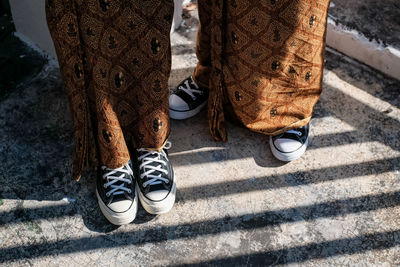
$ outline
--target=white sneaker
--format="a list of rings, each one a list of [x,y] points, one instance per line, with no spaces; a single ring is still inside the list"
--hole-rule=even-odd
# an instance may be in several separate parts
[[[119,225],[127,224],[133,221],[136,216],[138,205],[138,199],[135,188],[135,181],[130,161],[125,165],[116,169],[112,169],[102,166],[98,171],[96,187],[96,194],[99,206],[104,215],[112,224]]]
[[[174,92],[172,92],[169,98],[170,116],[172,119],[181,120],[189,118],[199,113],[202,109],[207,103],[209,93],[209,89],[205,87],[199,87],[192,78],[192,75],[181,82],[178,86]]]
[[[136,156],[137,160],[135,166],[135,172],[137,175],[137,186],[139,199],[144,209],[151,214],[160,214],[165,213],[171,210],[175,202],[176,189],[176,185],[174,181],[174,173],[166,150],[171,147],[171,143],[169,141],[166,146],[161,152],[144,149],[136,149]]]
[[[275,157],[280,160],[287,162],[295,160],[301,157],[305,152],[308,144],[309,128],[309,123],[303,127],[288,131],[282,134],[275,136],[271,136],[269,141],[272,152]]]

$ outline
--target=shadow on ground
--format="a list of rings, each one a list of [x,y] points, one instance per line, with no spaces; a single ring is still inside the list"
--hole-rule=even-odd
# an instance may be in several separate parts
[[[275,211],[182,224],[152,228],[146,227],[146,223],[156,218],[140,210],[136,224],[143,224],[143,230],[125,233],[112,233],[116,228],[108,223],[97,207],[94,191],[94,178],[91,172],[80,182],[71,181],[72,126],[66,96],[63,89],[58,70],[50,67],[30,83],[22,85],[0,104],[0,162],[1,200],[21,200],[21,206],[9,212],[0,212],[0,226],[45,219],[81,216],[88,230],[109,234],[93,237],[88,237],[0,249],[0,262],[49,255],[54,255],[134,244],[157,243],[168,240],[181,239],[246,229],[255,229],[285,223],[361,212],[398,206],[400,202],[400,192],[347,199]],[[253,158],[258,165],[267,168],[273,168],[282,165],[269,153],[267,137],[228,123],[229,142],[225,143],[215,143],[209,135],[206,113],[202,112],[192,120],[172,122],[171,140],[175,145],[171,150],[171,160],[175,166],[189,166],[195,163],[220,162],[238,159],[244,157]],[[396,151],[400,149],[399,122],[386,114],[374,109],[330,86],[325,86],[325,91],[315,109],[314,118],[335,117],[352,126],[355,130],[340,133],[313,136],[309,150],[327,147],[333,149],[337,146],[374,141],[382,143]],[[379,174],[391,171],[400,164],[399,158],[383,158],[385,159],[333,167],[294,172],[283,175],[278,174],[254,179],[251,183],[241,181],[195,187],[178,190],[177,202],[182,202],[239,193],[291,186],[297,186],[358,176]],[[400,231],[393,231],[319,243],[256,254],[205,261],[200,264],[232,264],[251,263],[274,264],[300,262],[311,259],[358,253],[365,251],[400,246]],[[334,72],[342,79],[351,84],[359,85],[354,73],[356,66],[343,68],[346,63],[341,56],[328,53],[326,68]],[[385,79],[385,88],[372,94],[383,100],[390,100],[390,104],[399,107],[400,99],[393,94],[393,88],[399,89],[399,83],[366,69],[372,83],[379,79]],[[60,201],[67,198],[72,200],[68,203],[53,206],[29,209],[22,206],[24,200],[45,200]],[[206,151],[195,151],[202,148],[211,148]],[[342,105],[331,104],[340,100]],[[357,117],[350,112],[358,112]]]

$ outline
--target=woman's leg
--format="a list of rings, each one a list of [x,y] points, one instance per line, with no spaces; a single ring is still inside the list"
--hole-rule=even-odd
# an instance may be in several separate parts
[[[202,92],[209,92],[208,102],[211,133],[216,140],[227,140],[224,122],[225,117],[239,121],[249,129],[268,135],[276,136],[297,128],[301,129],[289,136],[308,135],[308,128],[302,128],[310,121],[313,108],[319,97],[321,89],[327,13],[329,0],[316,1],[296,0],[262,1],[254,0],[216,1],[199,0],[200,29],[198,33],[196,54],[199,60],[192,79],[188,78],[178,86],[178,90],[169,98],[174,100],[170,110],[179,109],[177,115],[187,113],[192,116],[197,113],[186,111],[195,106],[200,106],[198,99]],[[177,118],[186,118],[189,116],[177,116]],[[189,93],[197,98],[188,97]],[[302,139],[302,145],[307,143]]]
[[[199,86],[204,87],[209,87],[209,76],[212,65],[211,64],[211,33],[210,29],[212,4],[211,0],[199,0],[198,5],[199,21],[200,19],[199,27],[197,35],[196,48],[196,54],[198,61],[197,65],[193,74],[193,79]]]
[[[196,68],[192,76],[189,77],[184,80],[178,85],[176,90],[171,94],[169,99],[170,109],[170,117],[174,119],[187,119],[197,114],[206,106],[208,98],[209,77],[212,65],[211,64],[210,22],[211,16],[212,4],[212,0],[204,0],[202,1],[198,1],[198,9],[200,22],[197,36],[196,53],[198,61]]]
[[[129,160],[133,160],[133,166],[138,166],[135,152],[130,154],[128,147],[149,149],[161,152],[169,133],[168,98],[168,88],[167,83],[170,70],[170,51],[169,34],[172,20],[173,2],[160,0],[154,1],[72,0],[48,0],[46,5],[48,24],[53,38],[70,103],[75,125],[75,152],[75,158],[79,159],[74,167],[78,176],[84,167],[89,165],[87,159],[90,145],[97,144],[98,160],[101,167],[97,189],[102,211],[112,223],[120,224],[134,217],[131,206],[135,199],[134,180]],[[115,213],[125,213],[120,210],[125,209],[130,212],[129,218],[118,219]],[[117,174],[129,180],[113,179]],[[148,179],[144,177],[139,181]]]

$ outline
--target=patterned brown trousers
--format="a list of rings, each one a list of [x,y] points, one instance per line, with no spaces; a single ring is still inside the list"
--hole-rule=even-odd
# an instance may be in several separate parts
[[[197,40],[197,50],[198,64],[192,78],[200,85],[210,87],[210,94],[208,106],[209,120],[211,133],[215,139],[225,141],[227,137],[224,122],[225,117],[239,121],[251,130],[270,135],[275,135],[291,129],[300,127],[308,123],[311,118],[313,108],[321,92],[321,86],[324,54],[327,12],[330,0],[199,0],[200,29]]]
[[[74,123],[74,178],[79,179],[83,169],[100,163],[112,169],[121,166],[129,160],[129,147],[159,149],[163,147],[169,134],[168,89],[167,84],[171,62],[169,34],[173,15],[173,0],[46,0],[46,11],[48,24],[56,49],[69,100]],[[225,117],[238,120],[251,130],[271,135],[304,125],[310,120],[313,108],[321,92],[321,86],[327,11],[329,0],[198,0],[200,21],[196,52],[199,60],[193,76],[197,83],[210,87],[209,116],[211,134],[217,140],[227,140],[224,124]]]
[[[98,160],[109,168],[116,168],[125,164],[129,159],[128,147],[159,149],[164,145],[169,134],[168,79],[171,61],[169,33],[171,27],[173,11],[173,0],[46,0],[46,11],[48,24],[55,46],[61,71],[64,79],[73,117],[75,137],[74,168],[73,175],[75,179],[79,179],[83,169],[97,164]]]

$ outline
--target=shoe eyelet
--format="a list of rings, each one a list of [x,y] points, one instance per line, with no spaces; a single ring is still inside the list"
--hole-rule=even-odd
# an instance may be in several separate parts
[[[132,192],[129,188],[128,193],[132,193]]]
[[[108,193],[105,194],[107,195],[105,196],[110,197],[110,194]]]
[[[108,187],[104,184],[103,187],[106,188]]]

